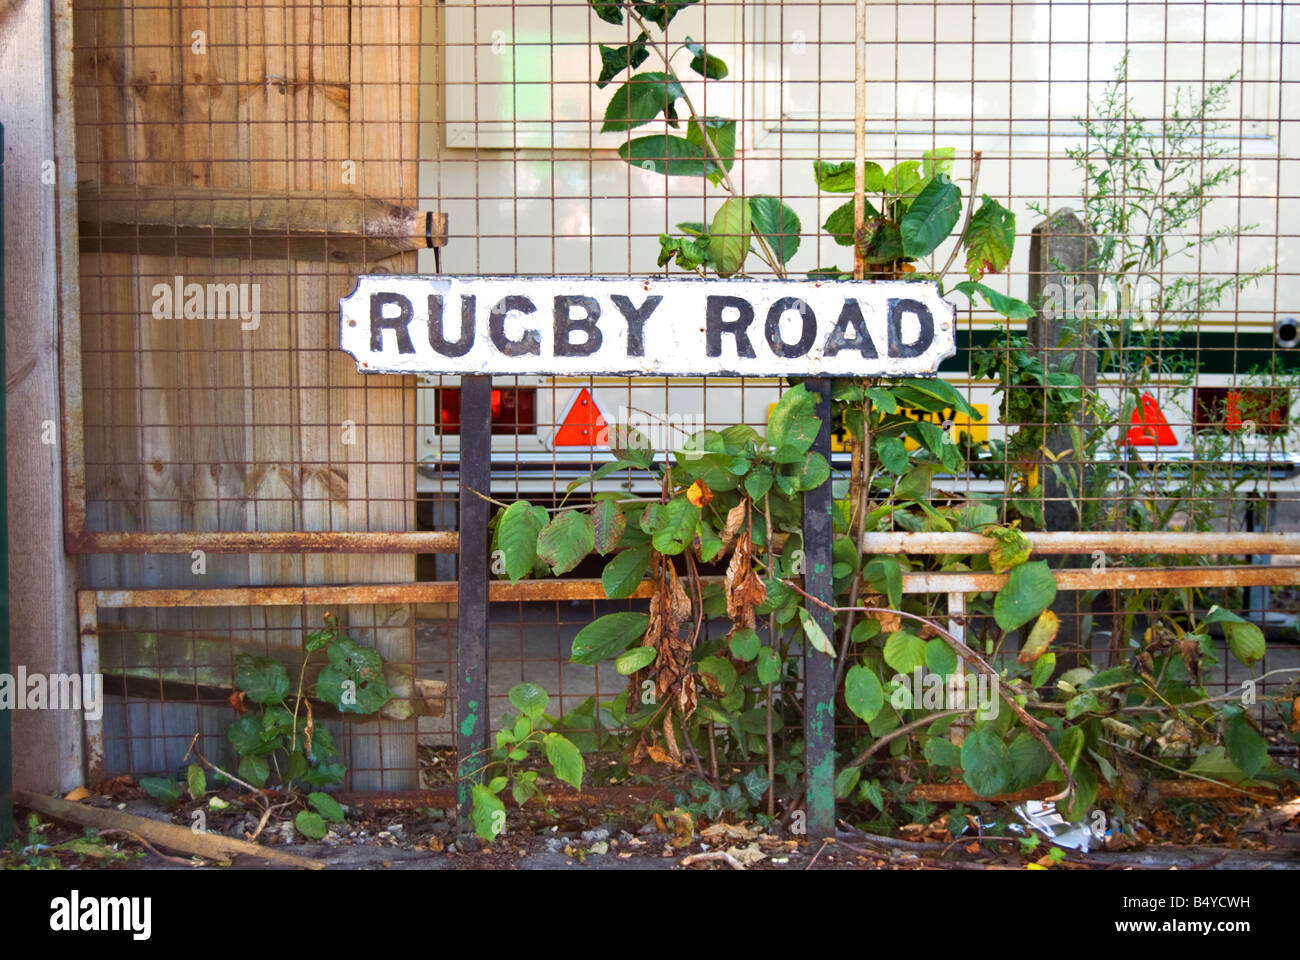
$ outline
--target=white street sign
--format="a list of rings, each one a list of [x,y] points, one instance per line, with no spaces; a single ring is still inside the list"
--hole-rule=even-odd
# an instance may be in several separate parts
[[[365,373],[525,375],[820,376],[849,377],[933,375],[942,360],[955,354],[955,313],[932,282],[813,281],[479,277],[366,275],[340,304],[340,345]]]

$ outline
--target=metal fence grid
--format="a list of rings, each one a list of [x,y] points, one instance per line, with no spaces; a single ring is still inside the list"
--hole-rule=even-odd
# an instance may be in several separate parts
[[[362,377],[335,345],[336,305],[361,272],[552,275],[655,274],[660,234],[711,215],[719,195],[702,180],[661,176],[625,163],[599,122],[611,89],[595,89],[599,44],[627,43],[635,34],[596,19],[586,3],[446,1],[431,7],[391,2],[186,6],[88,0],[74,4],[78,176],[82,198],[80,328],[67,330],[64,432],[70,546],[83,554],[83,585],[93,590],[337,585],[341,610],[356,586],[454,580],[460,438],[448,429],[455,378]],[[1097,383],[1119,420],[1084,467],[1109,479],[1087,493],[1062,489],[1041,455],[986,448],[982,471],[939,481],[954,501],[1038,478],[1060,511],[1053,531],[1292,532],[1300,515],[1294,428],[1300,332],[1286,325],[1296,307],[1296,199],[1295,11],[1283,3],[1123,2],[868,3],[866,151],[884,166],[953,146],[955,178],[1005,202],[1019,217],[1016,257],[989,286],[1023,299],[1053,271],[1031,260],[1032,209],[1085,211],[1098,197],[1067,152],[1096,145],[1083,126],[1127,50],[1128,126],[1173,130],[1179,88],[1225,81],[1221,164],[1233,174],[1183,234],[1194,242],[1237,224],[1254,228],[1152,272],[1154,281],[1222,279],[1272,269],[1161,340],[1128,340],[1101,354]],[[816,191],[810,161],[853,157],[855,3],[705,2],[683,8],[669,32],[703,42],[731,66],[726,79],[686,84],[702,113],[739,120],[738,193],[778,195],[804,224],[791,275],[851,262],[853,254],[817,229],[845,197]],[[693,429],[743,422],[762,428],[779,382],[500,378],[495,389],[533,394],[532,421],[512,431],[508,409],[492,442],[492,497],[557,502],[569,481],[603,460],[599,448],[549,446],[569,403],[583,389],[615,420],[645,412]],[[566,664],[570,634],[604,607],[587,597],[494,603],[490,668],[494,709],[512,681],[543,682],[567,711],[590,694],[616,694],[621,679]],[[154,672],[189,671],[214,638],[218,673],[238,641],[269,650],[314,627],[318,610],[182,608],[114,612],[115,644],[168,636],[152,655]],[[1293,540],[1240,540],[1231,557],[1117,538],[1064,556],[1069,567],[1103,570],[1261,561],[1277,566],[1271,584],[1222,583],[1204,596],[1289,631],[1300,602],[1285,555],[1300,552]],[[418,677],[455,676],[444,597],[359,608],[352,626]],[[105,736],[112,771],[158,772],[195,732],[156,709],[188,698],[170,688],[108,715]],[[1097,585],[1071,615],[1080,652],[1102,663],[1154,621],[1157,593]],[[987,440],[1009,439],[993,380],[971,375],[972,362],[993,351],[1008,371],[1017,352],[992,347],[1002,318],[959,299],[959,353],[942,372],[989,415]],[[446,717],[393,725],[401,759],[363,782],[384,790],[418,787],[414,743],[441,744],[457,720],[453,702]],[[1127,408],[1148,392],[1179,442],[1126,451]],[[921,552],[916,532],[900,529],[867,546]],[[1041,419],[1044,432],[1095,428],[1097,417],[1068,424]],[[1213,582],[1210,570],[1169,573],[1170,583]],[[1295,648],[1282,646],[1262,666],[1293,666]],[[1195,169],[1205,167],[1204,137],[1186,143]],[[951,591],[932,585],[936,613]],[[1049,364],[1071,347],[1044,347]]]

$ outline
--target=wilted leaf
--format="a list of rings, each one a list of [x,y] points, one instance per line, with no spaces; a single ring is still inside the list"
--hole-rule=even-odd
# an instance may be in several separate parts
[[[1045,610],[1039,617],[1023,646],[1017,658],[1018,663],[1029,663],[1038,659],[1047,649],[1058,633],[1060,625],[1059,617],[1052,610]]]

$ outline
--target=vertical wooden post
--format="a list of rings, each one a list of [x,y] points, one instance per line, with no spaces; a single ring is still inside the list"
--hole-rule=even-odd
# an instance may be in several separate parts
[[[484,761],[481,752],[489,744],[488,681],[488,588],[489,566],[487,529],[490,505],[484,498],[490,490],[491,430],[491,376],[462,376],[460,390],[459,520],[457,694],[456,730],[459,778],[464,778]],[[458,779],[459,824],[462,832],[468,832],[471,783]]]
[[[835,768],[834,744],[835,664],[831,658],[806,646],[804,683],[807,823],[810,836],[832,836],[834,831],[834,790]],[[832,480],[828,478],[823,484],[805,494],[803,526],[804,566],[804,585],[807,593],[829,604],[833,602],[832,557],[833,536],[832,515]],[[817,398],[816,415],[821,419],[821,427],[811,450],[830,458],[831,380],[814,377],[803,382],[806,389]],[[807,610],[829,638],[835,636],[833,614],[811,603]]]
[[[0,558],[0,675],[9,673],[8,526],[7,521],[7,468],[4,462],[0,460],[0,548],[5,552]],[[0,846],[8,844],[12,838],[12,773],[9,711],[0,709]],[[0,370],[5,369],[4,304],[4,257],[3,186],[4,129],[0,123]],[[0,450],[5,448],[5,392],[0,389]]]
[[[0,21],[0,114],[5,120],[7,188],[4,207],[5,269],[12,281],[5,286],[7,510],[12,541],[21,547],[9,554],[11,662],[33,674],[80,673],[75,607],[75,572],[63,549],[61,444],[69,440],[59,429],[61,321],[78,309],[75,204],[76,169],[72,135],[70,11],[64,2],[22,3],[6,6]],[[12,739],[23,747],[12,759],[13,786],[40,793],[72,789],[82,781],[81,713],[73,710],[30,710],[10,716]]]

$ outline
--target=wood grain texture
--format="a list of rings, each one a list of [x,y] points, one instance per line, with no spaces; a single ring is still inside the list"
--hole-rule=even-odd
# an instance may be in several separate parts
[[[64,673],[80,671],[75,608],[75,569],[62,550],[58,326],[63,294],[59,284],[59,192],[45,173],[56,172],[70,186],[76,171],[51,169],[60,133],[53,108],[52,51],[65,45],[49,14],[62,6],[33,0],[17,0],[5,6],[0,17],[0,115],[4,122],[5,177],[4,236],[6,368],[5,372],[8,486],[11,666],[25,665],[29,672]],[[14,786],[32,790],[69,789],[81,781],[81,716],[69,710],[14,711],[12,717]],[[47,421],[55,443],[43,442]]]
[[[87,253],[82,257],[88,527],[126,530],[414,530],[414,381],[403,377],[362,378],[337,347],[337,302],[367,267],[290,259],[232,259],[146,255],[142,249],[131,255]],[[199,0],[76,2],[78,179],[109,187],[141,187],[153,196],[319,194],[371,195],[412,207],[416,198],[418,6],[391,1],[345,4],[296,4],[274,0],[218,8]],[[193,575],[189,556],[86,558],[88,586],[199,586],[411,581],[415,562],[409,555],[208,555],[206,575]],[[152,652],[172,662],[195,655],[187,636],[240,632],[289,661],[301,647],[303,631],[321,624],[323,608],[103,611],[107,624],[171,638],[163,651],[140,640],[139,657]],[[351,783],[360,790],[416,787],[414,721],[350,723]],[[261,316],[250,330],[237,319],[155,319],[153,288],[178,276],[188,283],[256,284]],[[411,664],[414,648],[412,610],[403,606],[334,610],[362,643],[376,643],[389,662]],[[217,741],[232,717],[170,708],[130,717],[132,735],[180,742],[181,724],[199,722]],[[414,272],[414,253],[386,260],[387,270]],[[148,761],[165,770],[175,761],[170,745]],[[376,244],[373,257],[392,253]]]

